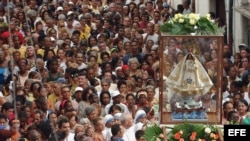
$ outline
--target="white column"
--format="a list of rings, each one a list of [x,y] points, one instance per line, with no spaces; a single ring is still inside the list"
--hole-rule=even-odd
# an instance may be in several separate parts
[[[201,16],[205,16],[209,11],[210,13],[210,2],[211,4],[210,0],[196,0],[195,2],[195,6],[196,10],[195,13],[199,13]]]
[[[233,44],[234,52],[238,52],[239,51],[238,46],[239,44],[243,43],[247,44],[246,39],[242,36],[244,35],[248,35],[243,33],[247,32],[246,22],[244,19],[245,19],[240,13],[234,10],[233,11]],[[238,1],[234,1],[234,6],[232,7],[238,7],[247,2],[247,0],[240,0]],[[244,31],[245,29],[246,31]]]

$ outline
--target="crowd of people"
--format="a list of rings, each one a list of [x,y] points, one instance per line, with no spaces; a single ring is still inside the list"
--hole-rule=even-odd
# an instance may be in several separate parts
[[[21,140],[82,141],[145,141],[144,133],[145,125],[158,122],[155,118],[158,112],[160,71],[163,66],[159,63],[160,54],[160,26],[169,18],[178,13],[186,14],[192,12],[190,0],[185,0],[175,9],[171,7],[171,0],[60,0],[1,0],[0,5],[0,86],[1,90],[0,97],[1,112],[0,117],[0,140],[12,140],[17,141]],[[239,92],[238,83],[232,81],[242,75],[248,83],[248,63],[244,63],[250,57],[235,53],[234,58],[234,63],[225,67],[225,82],[227,77],[230,84],[230,93],[224,97],[228,104],[230,95],[239,99],[243,96]],[[238,101],[232,109],[237,108],[238,113],[242,116],[238,107],[248,107]],[[228,111],[227,104],[223,105],[225,120]],[[168,53],[166,58],[176,59],[174,54]],[[224,57],[224,65],[230,59]],[[231,69],[236,69],[242,73],[237,73]]]
[[[0,103],[1,107],[0,120],[0,138],[4,140],[26,140],[79,141],[83,140],[116,141],[122,140],[126,141],[145,140],[144,133],[145,123],[154,123],[155,115],[159,108],[159,75],[160,69],[158,49],[160,41],[159,26],[175,13],[184,12],[191,12],[188,6],[191,1],[183,1],[183,5],[177,10],[170,7],[170,1],[160,0],[155,1],[133,0],[109,0],[105,1],[97,0],[46,0],[1,0],[0,5],[0,84],[1,92]]]

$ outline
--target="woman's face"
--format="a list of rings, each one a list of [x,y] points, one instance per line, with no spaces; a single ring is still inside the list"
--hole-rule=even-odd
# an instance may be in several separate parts
[[[93,38],[91,38],[90,41],[90,45],[91,47],[95,45],[97,45],[97,43],[95,39]]]
[[[237,107],[237,111],[242,114],[245,114],[247,112],[247,108],[248,108],[245,104],[240,101],[239,102]]]
[[[41,88],[40,95],[48,97],[47,96],[48,92],[46,88],[44,87],[45,88]]]
[[[151,48],[154,44],[155,43],[151,40],[147,42],[147,46],[150,47],[150,50]]]
[[[131,67],[128,67],[132,70],[136,70],[138,68],[138,64],[135,62],[131,62],[129,66]]]
[[[147,71],[142,71],[142,78],[143,80],[147,80],[149,77],[149,75]]]
[[[69,120],[70,127],[74,127],[76,124],[76,117],[74,116],[72,116]]]
[[[128,105],[134,105],[135,104],[135,100],[134,97],[130,96],[127,98],[127,101]]]
[[[104,104],[109,104],[110,102],[110,98],[108,94],[103,94],[102,100]]]
[[[49,51],[47,57],[47,59],[50,59],[54,57],[54,53],[51,51]]]
[[[71,102],[67,102],[65,106],[65,110],[68,111],[73,109],[73,106]]]
[[[218,57],[217,56],[216,50],[212,50],[211,55],[212,60],[213,59]]]
[[[96,63],[96,59],[94,57],[90,57],[92,58],[89,58],[89,62],[92,63]]]
[[[123,41],[119,41],[117,46],[119,49],[123,49]]]
[[[234,58],[234,63],[240,63],[240,56],[239,55],[235,55]]]
[[[144,95],[140,95],[139,98],[139,102],[142,103],[146,103],[147,99],[148,98]]]
[[[64,59],[65,58],[65,54],[63,50],[59,50],[57,54],[57,55],[60,59]]]

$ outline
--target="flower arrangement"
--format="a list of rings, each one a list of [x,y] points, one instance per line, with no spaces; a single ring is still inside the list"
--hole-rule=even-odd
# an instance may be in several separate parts
[[[180,14],[174,14],[176,15],[172,18],[171,18],[160,27],[160,31],[169,33],[172,35],[188,35],[192,34],[203,35],[218,35],[224,33],[224,29],[218,26],[218,25],[215,21],[211,19],[210,14],[208,14],[205,16],[201,16],[198,14],[192,13],[185,15],[178,13]]]
[[[220,141],[221,139],[221,132],[216,126],[212,125],[196,124],[185,123],[183,124],[176,125],[173,127],[162,127],[165,128],[171,128],[171,130],[167,135],[168,141]],[[164,141],[163,130],[160,126],[156,125],[152,125],[154,126],[147,126],[145,132],[145,137],[147,141]]]

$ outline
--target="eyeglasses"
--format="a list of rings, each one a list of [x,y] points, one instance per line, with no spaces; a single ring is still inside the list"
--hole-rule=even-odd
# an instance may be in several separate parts
[[[73,78],[78,77],[78,76],[77,72],[76,74],[72,74],[71,77]]]

